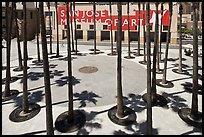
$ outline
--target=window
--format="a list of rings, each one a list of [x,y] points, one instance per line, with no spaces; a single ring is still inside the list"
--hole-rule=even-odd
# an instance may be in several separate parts
[[[52,12],[45,12],[45,16],[52,16]]]
[[[168,30],[168,26],[163,26],[163,31]]]
[[[47,27],[49,27],[51,24],[51,29],[55,29],[54,26],[55,26],[54,21],[55,23],[54,16],[53,12],[45,12],[45,22]]]
[[[89,25],[89,29],[94,29],[94,25]]]
[[[76,28],[79,29],[81,29],[81,25],[79,24],[77,24]]]
[[[108,25],[103,25],[103,30],[107,30],[108,29]]]

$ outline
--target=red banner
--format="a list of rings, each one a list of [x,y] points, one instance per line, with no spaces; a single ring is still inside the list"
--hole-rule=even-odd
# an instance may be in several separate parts
[[[109,14],[109,11],[107,10],[96,10],[96,14],[95,12],[96,18],[96,23],[107,23],[109,31],[111,25],[112,24],[112,29],[117,31],[118,17],[117,15],[113,15],[112,18],[112,23],[111,23]],[[94,23],[94,15],[93,10],[86,10],[88,11],[80,10],[76,10],[75,13],[73,11],[72,16],[72,21],[74,18],[74,13],[76,17],[76,22],[83,23]],[[60,6],[62,7],[58,7],[58,21],[59,25],[66,25],[66,7],[64,6]],[[137,11],[136,10],[135,15],[130,15],[129,18],[129,22],[130,30],[135,30],[139,22],[139,12]],[[162,25],[164,26],[168,26],[169,22],[169,19],[168,10],[163,11],[163,17],[162,15],[161,17],[161,12],[159,9],[159,25],[160,23],[160,18],[162,17]],[[123,30],[127,30],[128,28],[128,17],[127,15],[123,15],[122,18],[122,28]],[[144,11],[140,10],[140,25],[145,25],[146,15],[146,11]],[[150,23],[152,26],[155,22],[155,19],[156,15],[155,10],[151,10],[150,13]],[[69,16],[71,19],[71,15],[69,12]],[[143,19],[143,14],[145,15]]]

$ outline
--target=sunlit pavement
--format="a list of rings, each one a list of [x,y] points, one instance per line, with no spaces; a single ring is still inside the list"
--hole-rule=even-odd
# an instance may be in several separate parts
[[[123,57],[127,55],[128,48],[126,46],[122,48],[122,84],[124,100],[124,104],[136,112],[136,122],[133,124],[126,127],[114,124],[109,118],[107,114],[109,109],[116,105],[116,85],[117,77],[116,73],[117,67],[117,56],[108,56],[107,54],[111,52],[107,41],[102,47],[103,43],[98,44],[97,49],[104,52],[96,55],[88,54],[93,52],[88,49],[93,49],[93,45],[81,44],[78,47],[79,52],[84,54],[81,56],[73,55],[72,64],[72,71],[74,79],[73,87],[74,95],[74,109],[81,109],[86,115],[86,124],[79,130],[72,133],[61,133],[56,130],[54,131],[55,135],[111,135],[118,135],[135,134],[141,135],[146,134],[146,104],[141,98],[144,93],[146,93],[146,66],[137,62],[144,60],[142,55],[133,59],[126,59]],[[157,93],[162,95],[167,98],[168,103],[166,107],[152,107],[153,130],[153,134],[164,135],[202,135],[202,130],[186,124],[178,115],[178,109],[186,107],[191,107],[192,99],[192,93],[187,92],[185,89],[186,84],[192,83],[193,62],[193,58],[183,54],[182,59],[183,57],[184,70],[188,71],[190,75],[184,75],[175,73],[171,70],[177,68],[178,60],[177,60],[179,52],[177,48],[169,48],[169,59],[167,67],[167,80],[173,82],[174,86],[173,88],[164,88],[157,86]],[[9,120],[9,114],[18,106],[22,104],[22,97],[23,85],[21,81],[23,72],[15,72],[12,70],[18,66],[18,59],[16,39],[12,39],[11,60],[11,76],[16,76],[21,77],[15,82],[10,84],[11,89],[17,89],[20,93],[16,98],[2,103],[2,135],[19,135],[23,134],[46,135],[46,122],[45,101],[44,86],[43,69],[41,65],[37,65],[31,62],[37,59],[36,40],[28,41],[28,56],[33,58],[32,60],[28,60],[28,65],[31,69],[28,69],[28,81],[29,101],[39,104],[42,107],[40,113],[28,121],[16,123]],[[66,57],[67,53],[66,41],[60,43],[60,54],[64,56],[58,59],[56,58],[49,58],[51,88],[52,96],[53,126],[57,117],[62,113],[68,110],[68,91],[67,80],[68,70]],[[97,67],[97,71],[93,73],[83,73],[78,70],[85,66]],[[199,64],[199,84],[202,85],[202,56],[198,56]],[[198,93],[198,110],[202,113],[202,95]],[[6,48],[2,48],[2,63],[4,67],[6,64]],[[135,43],[131,45],[131,51],[137,52]],[[6,77],[6,70],[2,70],[2,79]],[[52,49],[55,54],[56,52],[56,43],[54,43]],[[157,74],[157,79],[161,79],[163,74]],[[21,50],[23,54],[23,42],[21,42]],[[5,86],[3,83],[2,88],[3,93]],[[160,67],[163,68],[163,63],[160,63]],[[161,52],[165,53],[164,47]],[[50,47],[48,43],[48,54]],[[144,53],[142,49],[140,53]],[[163,53],[161,57],[165,57]],[[40,45],[40,50],[42,49]]]

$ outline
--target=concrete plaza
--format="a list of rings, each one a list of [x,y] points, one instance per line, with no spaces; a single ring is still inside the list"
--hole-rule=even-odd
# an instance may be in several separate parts
[[[79,130],[72,133],[61,133],[55,129],[54,134],[57,135],[122,135],[131,134],[142,135],[146,134],[146,115],[147,109],[146,104],[142,99],[142,95],[147,92],[146,89],[147,82],[146,75],[146,65],[141,64],[138,62],[143,60],[143,56],[137,56],[133,59],[126,59],[128,49],[127,45],[122,47],[122,84],[124,100],[124,104],[134,110],[136,115],[136,120],[134,124],[127,126],[122,126],[112,123],[108,116],[108,110],[116,105],[117,73],[117,56],[108,56],[107,54],[111,52],[109,42],[100,43],[97,47],[102,53],[96,55],[92,55],[93,51],[88,50],[93,48],[93,41],[87,44],[79,42],[78,49],[82,56],[72,55],[72,72],[74,80],[73,90],[74,94],[74,109],[80,109],[86,114],[86,124]],[[18,67],[18,61],[17,44],[16,39],[13,39],[11,49],[11,76],[19,77],[18,80],[10,84],[11,89],[17,89],[20,93],[16,98],[2,103],[2,135],[20,135],[25,134],[46,135],[46,119],[43,66],[35,64],[31,61],[37,60],[37,53],[36,40],[28,41],[28,57],[33,58],[32,60],[28,60],[28,81],[29,101],[40,105],[41,109],[38,115],[27,121],[15,123],[9,120],[9,114],[17,107],[22,104],[23,89],[22,76],[23,71],[17,72],[13,71],[14,68]],[[157,86],[157,93],[162,95],[167,99],[168,103],[166,107],[152,107],[153,130],[153,134],[160,135],[202,135],[202,130],[186,124],[179,116],[177,112],[181,108],[187,107],[191,108],[192,98],[192,93],[186,91],[185,88],[188,83],[192,83],[193,61],[192,56],[187,56],[183,54],[183,58],[184,70],[188,71],[190,75],[184,75],[175,73],[171,70],[177,68],[179,51],[176,44],[169,49],[169,59],[167,67],[167,80],[172,82],[175,86],[172,88],[164,88]],[[49,55],[50,75],[51,91],[52,95],[53,125],[57,117],[62,113],[68,110],[68,88],[67,80],[68,70],[66,57],[67,53],[66,40],[61,42],[60,43],[60,54],[64,57],[56,58],[50,58],[53,55]],[[78,70],[85,66],[97,67],[97,71],[94,73],[83,73]],[[202,85],[202,56],[198,56],[199,67],[199,84]],[[2,65],[6,66],[6,48],[2,48]],[[198,94],[198,110],[202,113],[202,94]],[[131,51],[137,52],[137,43],[131,43]],[[2,79],[6,77],[6,70],[2,70]],[[53,52],[56,53],[56,42],[53,42]],[[157,79],[161,79],[163,74],[157,74]],[[4,90],[6,84],[2,84],[2,93]],[[23,54],[23,42],[21,42],[21,50]],[[50,45],[48,42],[48,54],[50,50]],[[163,47],[161,52],[165,53],[165,49]],[[163,68],[163,63],[160,63],[160,67]],[[142,49],[140,53],[144,53]],[[163,53],[161,57],[165,57]],[[41,45],[40,46],[40,50],[42,51]],[[5,43],[2,44],[6,47]],[[42,58],[42,52],[41,53],[41,60]]]

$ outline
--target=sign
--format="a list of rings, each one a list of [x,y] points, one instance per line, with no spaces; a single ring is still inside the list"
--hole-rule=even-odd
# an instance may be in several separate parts
[[[107,23],[109,31],[111,29],[110,27],[112,23],[112,29],[117,31],[118,17],[117,15],[112,15],[112,21],[111,23],[109,12],[108,10],[96,10],[95,17],[96,15],[96,23]],[[74,18],[74,14],[75,14],[76,18],[76,22],[81,23],[94,23],[94,15],[93,10],[76,10],[75,13],[73,11],[72,20],[73,22]],[[66,19],[66,7],[64,6],[60,6],[62,7],[58,7],[58,24],[61,25],[65,25],[67,24]],[[130,30],[135,30],[135,29],[139,22],[139,11],[137,11],[136,10],[135,15],[131,15],[129,16],[129,20]],[[168,26],[169,22],[169,19],[168,10],[163,11],[163,16],[162,16],[161,15],[161,10],[158,11],[159,15],[159,23],[160,25],[160,21],[161,17],[162,17],[162,23],[163,26]],[[140,10],[140,25],[146,25],[146,11],[144,11]],[[123,30],[127,30],[128,28],[128,17],[127,15],[123,15],[122,18],[122,28]],[[155,22],[156,12],[155,10],[151,10],[150,13],[150,25],[153,25]],[[69,12],[69,16],[71,20],[71,15]],[[143,19],[143,14],[145,14],[145,16]]]

